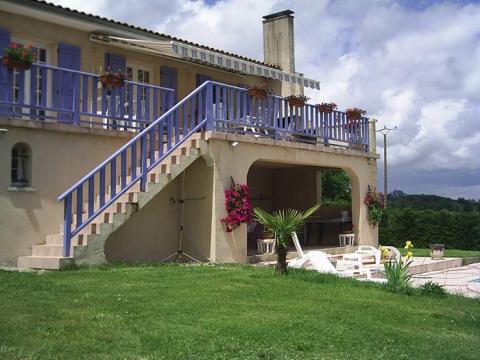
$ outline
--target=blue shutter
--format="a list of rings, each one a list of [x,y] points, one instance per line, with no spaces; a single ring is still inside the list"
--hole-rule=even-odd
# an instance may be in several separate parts
[[[79,82],[78,75],[76,80],[74,74],[61,71],[55,71],[53,78],[53,103],[55,107],[67,110],[73,110],[73,101],[75,86],[78,93],[79,91]],[[58,66],[62,68],[76,70],[80,70],[80,59],[81,51],[79,47],[64,43],[58,43]],[[72,119],[69,113],[62,112],[57,116],[62,120]],[[78,95],[77,97],[76,101],[79,101]]]
[[[211,80],[211,76],[209,76],[201,74],[197,74],[196,77],[196,87],[198,87],[205,82]]]
[[[9,70],[6,66],[0,65],[0,101],[12,101],[13,89],[13,72]],[[10,32],[6,29],[0,27],[0,55],[3,56],[3,49],[7,47],[10,44],[11,40]]]
[[[178,69],[165,66],[161,66],[160,72],[161,78],[161,86],[167,88],[173,89],[175,92],[175,103],[177,99],[178,79],[177,70]]]
[[[106,68],[110,67],[112,71],[116,72],[117,71],[124,73],[126,70],[126,61],[124,56],[116,54],[110,53],[106,53],[105,56],[105,68]]]

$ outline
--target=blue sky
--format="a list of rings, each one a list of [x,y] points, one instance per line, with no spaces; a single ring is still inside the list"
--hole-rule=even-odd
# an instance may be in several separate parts
[[[262,16],[273,12],[289,9],[295,10],[295,32],[296,70],[321,81],[322,90],[309,93],[314,102],[335,101],[341,109],[353,106],[365,108],[370,116],[378,119],[378,127],[397,126],[399,130],[389,136],[389,190],[400,189],[409,193],[424,193],[480,199],[480,1],[372,0],[224,0],[219,1],[159,0],[145,0],[137,2],[134,8],[129,0],[53,0],[57,3],[92,13],[138,25],[218,48],[259,59],[263,58],[262,29]],[[382,137],[377,139],[379,154],[383,152]],[[379,186],[381,189],[382,161],[379,161]]]

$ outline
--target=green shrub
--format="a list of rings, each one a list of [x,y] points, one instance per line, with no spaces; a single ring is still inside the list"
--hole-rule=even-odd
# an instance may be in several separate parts
[[[446,294],[444,287],[438,284],[431,281],[429,281],[424,284],[420,286],[420,292],[425,295],[436,296],[445,296]]]
[[[380,222],[380,243],[401,247],[404,242],[408,240],[413,240],[417,248],[428,248],[430,243],[440,243],[445,244],[446,248],[451,248],[467,250],[480,250],[480,212],[475,211],[469,212],[457,212],[445,210],[436,211],[434,210],[422,210],[407,208],[403,209],[389,208],[386,211],[385,221]]]

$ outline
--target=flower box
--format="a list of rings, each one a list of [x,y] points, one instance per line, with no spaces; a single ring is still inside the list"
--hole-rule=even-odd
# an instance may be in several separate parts
[[[366,112],[365,110],[358,108],[350,108],[346,110],[346,114],[347,120],[352,121],[361,120],[362,116],[367,113]]]
[[[318,104],[315,106],[318,111],[324,113],[330,113],[334,111],[337,107],[338,106],[334,103],[320,103],[322,104]]]
[[[124,85],[124,78],[123,78],[119,76],[105,75],[105,74],[100,76],[100,81],[103,85],[104,86],[115,88],[123,87]]]
[[[267,91],[266,89],[256,88],[250,88],[248,91],[248,95],[251,97],[263,100],[267,98]]]
[[[31,68],[32,62],[27,62],[23,61],[7,56],[3,56],[2,59],[2,64],[10,69],[12,69],[27,70]]]
[[[286,98],[290,107],[295,107],[299,108],[304,106],[307,100],[308,102],[309,98],[303,95],[292,95]]]

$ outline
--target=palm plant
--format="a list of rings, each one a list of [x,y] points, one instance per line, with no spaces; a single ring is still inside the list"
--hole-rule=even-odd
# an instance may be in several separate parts
[[[292,209],[280,210],[270,213],[260,208],[254,208],[254,214],[257,221],[263,225],[273,233],[275,234],[276,243],[277,263],[276,269],[280,273],[284,275],[287,271],[286,257],[289,240],[292,232],[297,231],[301,231],[306,220],[310,216],[318,210],[320,206],[318,204],[303,212]]]

